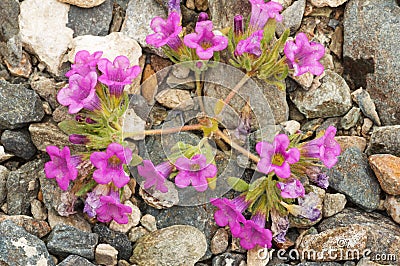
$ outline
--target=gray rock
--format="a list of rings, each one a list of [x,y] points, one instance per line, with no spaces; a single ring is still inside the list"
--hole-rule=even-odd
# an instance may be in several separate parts
[[[391,154],[396,156],[400,156],[400,125],[396,125],[394,126],[374,127],[370,141],[366,151],[367,155],[382,153],[386,153]]]
[[[364,115],[372,120],[376,125],[381,126],[381,122],[379,117],[376,111],[375,105],[368,92],[361,88],[352,93],[353,100],[358,104],[360,108]]]
[[[346,208],[341,212],[324,220],[319,224],[318,229],[320,232],[350,225],[357,225],[362,227],[367,233],[366,247],[371,250],[371,254],[369,255],[372,259],[377,254],[394,254],[398,259],[400,255],[400,229],[398,225],[394,223],[391,219],[378,213],[373,212],[369,213],[353,208]]]
[[[381,190],[378,182],[373,172],[368,163],[367,156],[361,152],[357,147],[350,147],[341,155],[337,164],[327,172],[329,179],[329,186],[344,194],[348,197],[348,200],[368,211],[372,211],[378,208],[380,200],[380,194]]]
[[[41,100],[38,96],[34,91],[30,90],[24,85],[11,84],[5,81],[0,80],[0,129],[11,129],[20,128],[26,125],[27,123],[40,121],[44,117],[44,112]]]
[[[284,31],[288,28],[290,29],[290,34],[294,34],[299,28],[301,24],[306,4],[306,0],[296,0],[292,5],[285,9],[282,13],[283,21],[277,24],[276,32],[278,36],[282,35]]]
[[[26,130],[5,130],[1,136],[1,141],[7,151],[13,154],[26,160],[29,160],[36,152],[36,148],[32,142],[30,136],[29,132]]]
[[[352,107],[351,100],[350,89],[343,78],[334,72],[326,69],[325,76],[319,81],[323,84],[316,88],[312,88],[307,91],[298,89],[291,93],[290,94],[290,98],[299,110],[301,112],[308,118],[317,118],[321,117],[324,118],[344,115]]]
[[[400,30],[400,9],[396,1],[378,0],[374,1],[350,0],[346,6],[344,17],[344,39],[343,50],[345,74],[349,74],[354,82],[355,88],[363,87],[368,91],[376,105],[378,113],[383,125],[391,125],[400,124],[400,91],[397,89],[400,85],[400,77],[399,73],[400,65],[400,49],[392,49],[400,42],[400,37],[398,33]]]
[[[212,262],[212,266],[224,266],[228,265],[235,266],[240,266],[245,265],[246,260],[244,255],[240,254],[230,253],[224,253],[213,258]]]
[[[38,93],[38,95],[47,101],[54,110],[56,108],[61,105],[57,102],[57,94],[58,90],[65,86],[65,82],[60,82],[58,83],[53,79],[41,76],[37,77],[33,77],[35,78],[29,83],[34,91]]]
[[[11,266],[28,265],[34,265],[53,266],[54,262],[50,256],[43,241],[37,237],[28,233],[22,228],[7,220],[1,223],[0,224],[0,263]]]
[[[66,258],[60,263],[57,266],[94,266],[96,265],[92,263],[86,259],[82,257],[75,255],[70,255]]]
[[[67,225],[60,224],[55,226],[50,234],[48,238],[47,247],[50,253],[60,256],[65,257],[71,254],[77,255],[81,256],[90,260],[94,259],[94,249],[98,242],[98,235],[93,233],[88,233]]]
[[[348,130],[356,125],[359,120],[361,116],[360,108],[352,107],[348,113],[341,119],[341,127],[346,130]]]
[[[162,266],[173,265],[193,265],[205,254],[207,247],[206,238],[202,232],[192,226],[182,225],[175,225],[155,231],[144,236],[137,241],[129,262],[136,263],[140,266],[151,265],[158,265]]]
[[[0,215],[0,223],[6,220],[12,221],[14,223],[18,226],[20,226],[26,230],[29,233],[38,237],[39,238],[41,238],[48,234],[51,230],[51,229],[47,222],[34,219],[32,217],[24,215],[14,215],[10,216],[6,215]]]
[[[20,12],[19,3],[13,0],[5,0],[0,2],[0,16],[2,19],[1,39],[0,44],[0,56],[3,57],[6,62],[12,66],[17,66],[20,62],[22,58],[22,48],[21,41],[19,35],[18,17]]]
[[[100,242],[109,244],[118,250],[118,259],[120,259],[129,260],[129,259],[132,254],[132,244],[128,238],[126,234],[121,233],[111,230],[106,226],[102,224],[96,224],[93,229],[94,233],[98,234]]]
[[[7,193],[7,186],[6,188],[7,179],[9,172],[9,170],[5,167],[1,165],[0,166],[0,206],[3,204],[6,199]]]
[[[29,215],[30,213],[30,202],[37,197],[37,194],[39,190],[39,176],[44,174],[43,170],[44,164],[43,160],[39,159],[39,160],[32,161],[27,163],[22,166],[17,170],[10,172],[7,179],[7,195],[8,215],[15,215],[22,214]]]
[[[209,7],[211,18],[216,29],[221,29],[227,27],[231,27],[233,24],[233,20],[235,15],[240,14],[245,18],[249,15],[251,9],[249,1],[245,0],[232,1],[226,0],[209,0]]]
[[[104,36],[108,34],[109,29],[112,17],[113,5],[112,0],[107,0],[103,3],[95,7],[89,8],[84,8],[72,5],[70,7],[68,14],[68,20],[67,27],[71,28],[74,32],[73,38],[74,37],[85,35]]]
[[[131,0],[128,5],[126,12],[125,20],[122,26],[121,32],[125,34],[135,40],[139,42],[142,47],[149,47],[145,40],[146,36],[152,33],[154,33],[150,27],[150,22],[155,16],[159,16],[163,18],[167,18],[167,14],[163,7],[154,1],[140,0]],[[138,12],[139,9],[142,12]]]
[[[215,254],[219,254],[225,252],[228,246],[228,240],[229,236],[228,232],[223,228],[221,228],[217,230],[217,231],[214,235],[211,241],[211,245],[210,248],[212,253]]]

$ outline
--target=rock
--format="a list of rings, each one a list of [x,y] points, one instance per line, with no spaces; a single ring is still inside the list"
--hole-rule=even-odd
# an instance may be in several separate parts
[[[161,265],[194,265],[205,253],[207,249],[207,245],[206,238],[203,233],[194,227],[185,225],[176,225],[155,231],[144,236],[137,241],[130,261],[139,265]]]
[[[341,119],[341,126],[343,129],[348,130],[356,125],[359,120],[361,116],[360,108],[352,107],[348,113]]]
[[[380,264],[373,261],[370,261],[370,258],[363,258],[361,259],[360,259],[356,266],[381,266],[384,264]]]
[[[60,106],[55,109],[52,116],[54,121],[57,123],[58,123],[65,120],[73,120],[75,119],[75,115],[71,114],[68,113],[68,107],[60,105]]]
[[[156,100],[162,105],[168,108],[180,110],[184,110],[189,109],[194,106],[194,102],[191,96],[189,91],[176,89],[167,89],[160,92],[156,95]]]
[[[400,195],[400,158],[389,154],[377,154],[369,157],[369,163],[375,174],[379,182],[382,189],[387,193],[393,195]]]
[[[358,225],[360,230],[350,231],[348,238],[343,238],[342,244],[353,245],[358,243],[361,245],[365,245],[371,252],[368,256],[373,259],[376,254],[393,254],[398,258],[400,254],[400,227],[388,218],[378,213],[371,212],[371,213],[364,212],[357,209],[347,208],[341,212],[333,216],[323,220],[318,227],[319,232],[323,233],[323,231],[332,230],[341,230],[340,228]],[[354,239],[354,236],[362,232],[361,230],[365,231],[367,235],[366,241],[356,240],[355,243],[349,240]],[[362,255],[361,251],[359,254]]]
[[[179,200],[178,192],[174,184],[174,183],[171,182],[167,180],[166,183],[165,183],[168,189],[168,192],[164,193],[162,193],[157,190],[156,191],[150,190],[147,193],[143,188],[142,190],[142,185],[139,189],[139,194],[148,205],[157,209],[160,209],[169,208],[177,204],[178,204]]]
[[[284,31],[288,28],[290,29],[290,34],[294,34],[300,27],[302,20],[306,4],[306,0],[300,0],[296,1],[290,6],[283,11],[282,14],[283,19],[282,22],[277,23],[276,33],[280,36],[282,35]]]
[[[23,228],[29,233],[38,237],[39,238],[41,238],[46,235],[51,231],[51,229],[47,222],[34,219],[31,217],[24,215],[14,215],[10,216],[4,215],[0,215],[0,223],[4,221],[12,221],[14,224]]]
[[[179,78],[172,74],[172,72],[169,72],[171,73],[167,76],[166,83],[170,89],[176,89],[191,90],[195,89],[195,80],[193,76],[189,76],[185,78]]]
[[[142,47],[149,47],[145,40],[146,36],[152,33],[154,33],[150,27],[150,23],[153,18],[157,16],[164,18],[168,17],[167,16],[166,12],[161,5],[157,4],[155,1],[137,0],[131,0],[128,5],[124,22],[120,31],[135,40],[139,42]],[[143,12],[136,12],[139,10],[143,10]]]
[[[29,132],[26,130],[5,130],[1,136],[1,141],[4,146],[6,150],[23,159],[28,160],[36,153],[36,148],[31,141]]]
[[[127,224],[120,224],[116,222],[113,220],[110,224],[110,229],[118,232],[127,233],[130,229],[139,224],[141,213],[138,207],[128,200],[129,201],[125,201],[124,204],[132,208],[132,213],[127,215],[129,220]]]
[[[44,112],[41,100],[35,92],[26,88],[26,86],[24,85],[11,84],[5,81],[0,80],[0,102],[2,103],[0,107],[0,129],[12,129],[24,127],[27,123],[40,121],[44,117]]]
[[[145,138],[144,132],[146,124],[146,122],[139,117],[135,112],[133,109],[127,109],[124,115],[123,120],[123,133],[124,137],[128,137],[134,140],[140,140]],[[128,136],[133,135],[130,137]],[[141,133],[139,134],[136,133]]]
[[[356,147],[357,148],[362,152],[365,150],[366,146],[366,139],[362,137],[356,136],[336,136],[335,139],[339,144],[341,148],[341,153],[345,152],[348,148],[352,147]]]
[[[141,219],[140,221],[141,225],[149,231],[152,232],[156,230],[157,230],[156,220],[155,217],[149,214],[145,214]]]
[[[225,252],[228,246],[228,240],[229,236],[227,231],[223,228],[219,228],[211,240],[211,244],[210,248],[211,252],[215,255]]]
[[[132,244],[129,240],[126,234],[117,232],[111,230],[106,226],[102,224],[96,224],[93,228],[93,232],[97,234],[98,234],[100,243],[104,243],[109,244],[115,248],[118,252],[118,259],[120,259],[129,260],[129,259],[132,254]]]
[[[158,89],[158,86],[157,75],[155,75],[155,72],[150,64],[147,64],[144,69],[143,72],[143,81],[141,85],[141,94],[146,100],[149,105],[154,105],[155,101],[154,97],[157,93]]]
[[[99,51],[103,51],[102,58],[106,58],[113,62],[116,57],[120,55],[126,56],[129,60],[131,65],[140,65],[140,59],[142,55],[142,50],[139,44],[133,39],[120,32],[113,32],[106,36],[95,36],[89,35],[81,36],[74,38],[70,45],[71,50],[68,54],[69,61],[74,62],[76,53],[81,50],[86,50],[92,53]],[[140,74],[132,83],[132,87],[139,87],[141,76]],[[129,90],[128,85],[124,88]],[[121,45],[122,42],[125,45]]]
[[[296,90],[290,94],[290,98],[299,110],[301,112],[308,118],[318,118],[320,117],[324,118],[344,115],[352,107],[351,101],[350,90],[343,78],[334,72],[326,69],[325,75],[321,80],[321,85],[316,88],[312,88],[308,91],[300,90]]]
[[[75,214],[67,216],[62,216],[58,215],[54,209],[49,209],[48,214],[48,221],[51,228],[53,229],[58,225],[66,225],[74,227],[82,231],[90,233],[91,231],[91,227],[89,223],[87,222],[83,216],[79,214]]]
[[[400,197],[388,195],[384,203],[384,206],[387,212],[392,218],[396,223],[400,224]]]
[[[103,0],[101,4],[96,6],[89,9],[76,6],[71,6],[68,15],[68,22],[67,27],[71,28],[74,32],[73,37],[86,35],[103,36],[107,35],[109,31],[110,25],[112,18],[113,4],[111,0]]]
[[[365,136],[369,133],[370,130],[373,126],[373,121],[372,121],[368,118],[364,118],[363,123],[361,130],[362,135]]]
[[[13,157],[14,155],[6,153],[5,154],[4,147],[0,145],[0,162],[6,161],[7,160]]]
[[[190,72],[190,68],[187,67],[183,64],[177,64],[172,66],[172,70],[171,72],[173,76],[179,79],[185,79],[189,76]]]
[[[241,266],[246,265],[246,261],[245,256],[241,254],[229,253],[224,253],[213,258],[212,262],[212,266],[224,266],[228,265],[235,266]]]
[[[47,219],[47,211],[42,202],[36,199],[33,199],[31,203],[31,211],[33,218],[39,220],[43,220],[43,221]]]
[[[256,266],[263,266],[267,265],[271,258],[267,254],[268,250],[269,249],[258,246],[256,246],[256,247],[252,249],[247,251],[247,265]]]
[[[303,237],[299,246],[299,251],[301,255],[303,251],[313,251],[313,253],[308,253],[306,259],[314,261],[324,261],[347,260],[360,259],[355,254],[362,254],[367,247],[368,229],[363,226],[356,224],[352,224],[347,226],[328,229],[318,234],[310,234]],[[325,250],[330,250],[330,252],[322,252]],[[357,253],[351,253],[357,249]]]
[[[311,4],[316,7],[323,7],[327,6],[332,7],[337,7],[343,4],[349,0],[311,0]]]
[[[282,123],[281,124],[284,128],[285,132],[290,135],[296,133],[300,128],[301,127],[300,123],[294,120],[290,120]]]
[[[0,262],[6,263],[3,265],[34,265],[53,266],[55,265],[49,254],[43,241],[37,237],[28,233],[22,228],[16,225],[11,221],[8,220],[0,223],[0,243],[2,243],[0,247]]]
[[[28,0],[21,3],[20,8],[19,24],[21,39],[24,47],[29,51],[37,55],[40,61],[44,62],[48,68],[49,72],[57,75],[61,72],[59,69],[62,63],[62,59],[68,48],[68,44],[72,41],[73,30],[65,26],[68,20],[69,5],[60,2],[56,0]],[[57,13],[57,17],[53,15]],[[31,19],[35,16],[35,20]]]
[[[326,193],[324,198],[323,215],[324,217],[328,217],[332,216],[337,213],[341,212],[344,209],[347,202],[345,195],[339,193],[333,194]]]
[[[382,153],[380,154],[386,153],[391,154],[396,156],[400,156],[400,125],[396,125],[394,126],[374,127],[369,144],[366,151],[367,155]]]
[[[296,217],[290,214],[289,219],[290,227],[299,228],[308,228],[316,224],[322,219],[322,215],[321,214],[318,219],[314,221],[310,221],[309,219],[304,218]],[[317,194],[318,196],[318,201],[316,207],[320,212],[322,214],[323,210],[323,202],[325,198],[325,194],[326,194],[325,190],[316,186],[312,185],[310,185],[311,191]]]
[[[43,170],[44,164],[43,160],[39,160],[31,161],[27,163],[22,166],[17,170],[10,172],[7,179],[7,195],[8,215],[16,215],[21,214],[28,215],[30,212],[30,202],[37,197],[39,189],[39,175],[44,175]]]
[[[108,244],[100,244],[96,247],[95,254],[95,260],[97,264],[104,265],[108,265],[112,266],[117,265],[117,258],[118,252],[115,248]]]
[[[60,263],[56,266],[91,266],[95,266],[95,265],[91,263],[91,262],[84,258],[76,255],[70,255],[66,258]]]
[[[74,145],[69,142],[68,135],[61,131],[57,126],[50,122],[45,122],[43,123],[37,123],[29,125],[29,131],[31,135],[31,139],[38,150],[45,152],[47,146],[52,145],[60,147],[58,148],[62,148],[65,146],[69,146],[72,154],[78,151],[84,151],[84,146]]]
[[[73,5],[84,8],[90,8],[95,7],[99,5],[100,5],[106,1],[107,0],[58,0],[61,2],[67,3],[71,5]]]
[[[0,16],[2,19],[2,28],[1,32],[2,37],[0,43],[0,55],[4,60],[5,63],[13,67],[17,67],[20,63],[23,55],[22,50],[21,39],[19,35],[18,18],[20,11],[19,2],[11,0],[5,0],[0,2]]]
[[[65,257],[71,254],[77,255],[81,256],[90,260],[94,259],[94,249],[97,244],[98,240],[98,235],[93,233],[88,233],[67,225],[59,224],[54,227],[48,238],[47,247],[50,253],[59,256]]]
[[[342,58],[343,52],[343,30],[342,26],[336,26],[335,30],[331,38],[331,43],[329,47],[329,48],[334,54],[340,58]],[[332,21],[331,19],[330,21]]]
[[[0,165],[0,206],[3,205],[4,201],[6,200],[7,194],[7,188],[6,186],[7,182],[7,178],[9,174],[9,170],[4,166]]]
[[[59,106],[60,106],[57,100],[57,94],[58,90],[65,86],[65,82],[60,82],[58,83],[53,79],[41,76],[37,76],[39,77],[34,77],[30,83],[31,86],[33,90],[39,94],[39,96],[46,100],[51,106],[54,110],[55,109]]]
[[[376,179],[373,172],[368,164],[367,157],[357,148],[351,147],[341,154],[338,162],[334,167],[327,171],[327,175],[329,176],[329,186],[341,193],[345,194],[347,196],[348,200],[368,211],[372,211],[378,208],[380,199],[380,192],[381,192],[379,184]]]
[[[222,29],[227,27],[231,27],[233,24],[233,19],[235,15],[240,14],[245,18],[249,15],[251,8],[250,3],[246,0],[239,0],[234,2],[225,0],[221,1],[222,0],[209,0],[209,9],[213,23],[215,29]]]
[[[129,239],[131,242],[135,242],[143,236],[147,234],[148,232],[144,227],[140,226],[132,228],[128,235]]]
[[[367,91],[360,88],[352,93],[352,97],[353,99],[359,106],[364,115],[372,120],[376,125],[381,126],[381,122],[379,117],[376,111],[375,105],[368,92]]]
[[[304,73],[304,74],[299,76],[295,76],[291,75],[290,77],[294,80],[305,90],[309,90],[313,83],[314,77],[314,75],[308,72]]]
[[[8,63],[7,60],[4,60],[5,63],[7,67],[11,74],[22,77],[26,78],[30,78],[29,77],[32,71],[32,66],[30,61],[30,57],[26,52],[22,52],[22,57],[18,65],[14,66]]]
[[[208,7],[208,0],[195,0],[195,6],[197,10],[202,11],[207,11]]]
[[[351,0],[346,6],[343,23],[344,25],[344,39],[343,50],[345,75],[349,75],[352,79],[356,88],[361,87],[365,88],[369,93],[376,106],[380,118],[383,125],[393,125],[400,124],[400,93],[397,89],[400,84],[400,78],[398,74],[400,67],[400,51],[391,47],[399,42],[399,35],[395,33],[400,31],[400,10],[397,1],[391,1],[379,0],[366,2],[362,0]]]

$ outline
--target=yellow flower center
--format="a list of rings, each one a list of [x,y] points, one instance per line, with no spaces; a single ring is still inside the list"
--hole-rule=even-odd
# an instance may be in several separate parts
[[[285,159],[282,154],[278,153],[276,154],[274,154],[272,160],[272,164],[279,166],[280,166],[284,163]]]
[[[121,162],[119,158],[115,155],[114,155],[108,159],[109,166],[110,164],[113,167],[119,166]]]

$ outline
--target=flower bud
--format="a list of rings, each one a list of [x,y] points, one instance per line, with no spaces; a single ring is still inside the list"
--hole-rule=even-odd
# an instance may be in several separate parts
[[[76,134],[72,134],[69,136],[69,140],[71,143],[80,145],[87,144],[89,141],[88,137],[83,135]]]
[[[198,22],[205,21],[209,19],[209,17],[207,13],[203,12],[201,12],[198,17]]]
[[[235,36],[240,36],[243,32],[243,16],[241,15],[236,15],[234,18],[234,32]]]

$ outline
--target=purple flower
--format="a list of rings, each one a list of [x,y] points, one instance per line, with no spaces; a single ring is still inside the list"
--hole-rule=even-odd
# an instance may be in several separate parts
[[[169,192],[168,191],[168,189],[165,184],[166,179],[170,174],[172,172],[173,166],[169,162],[165,162],[155,166],[153,164],[150,160],[143,160],[143,162],[144,166],[139,165],[138,167],[138,171],[139,175],[145,178],[144,187],[145,189],[149,189],[149,188],[154,186],[156,190],[158,190],[163,193]]]
[[[264,247],[271,248],[272,246],[272,232],[268,229],[264,228],[265,226],[265,214],[260,213],[256,213],[251,219],[244,222],[244,226],[241,230],[239,234],[240,241],[240,245],[245,249],[250,250],[259,245],[260,247]]]
[[[284,198],[294,198],[303,197],[305,194],[305,190],[302,184],[299,180],[294,178],[291,178],[286,180],[286,182],[279,182],[278,181],[277,186],[281,191],[281,196]]]
[[[239,41],[236,48],[235,53],[236,56],[240,56],[244,53],[254,54],[257,58],[258,57],[260,56],[262,52],[260,46],[261,39],[263,38],[263,32],[264,31],[261,30],[254,32],[251,36],[246,39],[242,40]]]
[[[100,196],[100,202],[101,206],[96,211],[97,216],[97,220],[104,223],[109,222],[113,220],[120,224],[127,224],[129,220],[127,214],[132,212],[132,208],[121,203],[119,199],[119,192],[111,190],[109,196]]]
[[[89,142],[89,138],[86,136],[78,134],[73,134],[69,135],[69,141],[73,144],[81,145],[86,144]]]
[[[273,209],[272,209],[270,213],[271,215],[271,221],[272,223],[271,230],[273,233],[273,237],[275,241],[279,243],[283,243],[286,241],[285,237],[288,229],[289,227],[289,221],[288,216],[281,216],[277,210]]]
[[[207,13],[203,12],[201,12],[198,17],[198,22],[205,21],[209,20],[209,17]]]
[[[76,179],[78,172],[77,167],[81,160],[79,156],[71,156],[69,147],[65,146],[62,150],[55,146],[47,146],[46,150],[49,155],[51,160],[45,164],[44,170],[47,178],[55,178],[59,186],[63,190],[68,190],[69,182]]]
[[[77,74],[73,74],[69,79],[69,86],[61,89],[57,95],[57,99],[59,102],[61,104],[69,107],[69,113],[73,114],[79,112],[83,108],[93,111],[94,110],[100,109],[100,101],[96,93],[97,76],[96,72],[91,71],[87,75],[83,76]]]
[[[321,211],[317,208],[317,206],[319,202],[319,198],[317,194],[313,192],[311,192],[307,194],[302,198],[298,198],[298,201],[299,205],[289,205],[283,202],[280,203],[294,216],[308,219],[313,222],[317,220],[320,216],[321,215]]]
[[[286,178],[290,177],[291,173],[289,164],[292,164],[298,162],[300,158],[300,151],[296,148],[292,148],[287,150],[290,142],[288,137],[284,134],[280,134],[275,137],[273,143],[271,144],[267,142],[259,142],[256,146],[256,150],[260,156],[260,160],[257,165],[260,172],[267,174],[274,171],[277,176],[281,178]]]
[[[320,168],[316,166],[308,166],[305,171],[306,175],[308,176],[310,180],[318,186],[324,189],[327,189],[329,185],[329,176],[328,176],[324,173],[322,173]]]
[[[180,15],[176,12],[171,12],[166,20],[160,17],[156,17],[152,19],[150,26],[155,33],[151,34],[146,37],[146,43],[153,46],[158,48],[167,45],[172,49],[176,51],[182,46],[182,42],[179,35],[182,30],[182,26],[180,26]]]
[[[65,74],[66,77],[70,77],[74,74],[78,74],[82,76],[86,76],[89,72],[96,72],[97,68],[97,64],[98,60],[102,57],[103,52],[99,51],[95,52],[91,55],[88,51],[84,50],[83,50],[76,52],[75,59],[75,63],[71,65],[71,69]]]
[[[241,15],[236,15],[234,18],[234,32],[235,36],[239,36],[243,34],[244,30],[243,21],[243,16]]]
[[[213,178],[217,173],[217,167],[213,164],[208,164],[206,157],[202,154],[197,154],[190,159],[183,157],[178,158],[175,163],[175,167],[180,171],[175,178],[175,184],[180,188],[185,188],[191,184],[197,191],[202,192],[208,189],[208,185],[207,178]]]
[[[211,204],[217,207],[218,209],[214,214],[214,218],[217,225],[223,227],[229,225],[231,231],[233,236],[236,237],[238,236],[241,230],[241,226],[240,223],[244,223],[246,219],[243,217],[242,213],[249,205],[250,203],[245,201],[245,196],[240,196],[232,200],[225,198],[220,199],[218,198],[213,198],[210,200]]]
[[[101,206],[100,197],[102,196],[106,196],[108,195],[110,190],[109,186],[105,185],[97,185],[92,191],[92,192],[87,193],[87,198],[86,198],[84,207],[83,212],[87,213],[89,217],[93,218],[94,217],[95,217],[97,213],[97,209]]]
[[[184,44],[190,48],[196,49],[196,53],[201,60],[206,60],[210,59],[213,55],[215,51],[220,51],[226,48],[228,44],[228,39],[224,36],[215,35],[212,31],[213,25],[212,21],[206,20],[208,21],[202,21],[196,23],[195,33],[188,34],[184,38]]]
[[[263,30],[266,23],[267,23],[268,19],[274,19],[279,22],[282,21],[282,17],[279,13],[283,8],[281,4],[276,2],[272,1],[265,3],[264,0],[249,0],[251,4],[251,9],[250,26],[253,31]]]
[[[299,33],[296,37],[295,42],[291,40],[285,43],[284,52],[288,60],[289,67],[294,69],[294,76],[299,76],[307,72],[316,75],[321,75],[324,70],[324,66],[318,61],[323,57],[325,53],[325,49],[323,45],[319,43],[309,41],[305,33]]]
[[[170,15],[173,12],[175,12],[179,14],[181,13],[180,4],[180,0],[168,0],[168,11]]]
[[[110,143],[105,152],[93,152],[90,157],[90,160],[94,166],[98,169],[93,172],[93,178],[97,183],[102,184],[107,184],[112,181],[116,187],[120,188],[126,185],[129,181],[129,176],[125,172],[123,166],[125,164],[129,164],[132,158],[132,151],[128,148],[124,148],[121,144],[117,143]]]
[[[317,158],[321,160],[327,168],[332,168],[336,164],[338,160],[338,156],[339,156],[341,152],[341,148],[337,141],[334,139],[336,132],[336,128],[332,126],[329,126],[322,137],[315,139],[306,143],[300,147],[301,154],[306,157]]]
[[[106,58],[99,60],[98,64],[98,68],[103,74],[98,78],[100,82],[109,86],[111,95],[116,95],[118,96],[122,94],[125,85],[131,84],[133,80],[139,75],[140,71],[140,66],[134,66],[130,67],[130,62],[128,58],[124,56],[117,56],[112,63]]]

